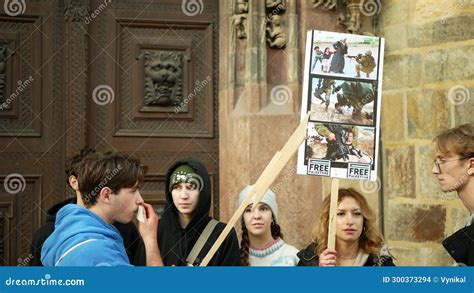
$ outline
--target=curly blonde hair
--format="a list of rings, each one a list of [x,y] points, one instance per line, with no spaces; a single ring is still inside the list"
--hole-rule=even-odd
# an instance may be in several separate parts
[[[366,253],[371,253],[380,258],[380,250],[383,242],[383,238],[376,225],[376,220],[374,212],[370,208],[367,201],[360,193],[350,187],[349,189],[339,189],[338,204],[346,197],[351,197],[355,199],[360,206],[362,214],[364,219],[363,224],[363,231],[359,240],[359,248],[363,250]],[[312,242],[316,244],[315,254],[319,255],[327,248],[328,238],[329,217],[330,203],[330,196],[328,196],[323,200],[320,216],[313,230],[312,237]]]

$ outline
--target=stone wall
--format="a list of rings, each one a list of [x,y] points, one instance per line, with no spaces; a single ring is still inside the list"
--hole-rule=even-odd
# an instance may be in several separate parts
[[[286,33],[287,43],[284,49],[269,48],[265,38],[265,20],[267,13],[264,1],[249,1],[247,18],[246,38],[241,39],[237,37],[233,22],[234,8],[231,1],[220,1],[220,65],[219,98],[220,147],[219,151],[220,167],[220,218],[224,221],[228,221],[237,208],[237,196],[244,187],[255,182],[276,152],[280,150],[300,122],[301,80],[305,31],[311,16],[315,15],[307,1],[289,1],[282,16],[282,25]],[[296,175],[296,152],[277,179],[271,187],[276,192],[279,209],[278,222],[281,226],[286,241],[300,249],[309,241],[310,233],[321,203],[321,178]],[[279,97],[277,101],[271,94],[273,88],[279,89]]]
[[[248,13],[244,13],[246,18],[246,38],[239,38],[235,26],[236,1],[220,1],[220,29],[219,121],[220,197],[219,207],[221,220],[228,221],[237,207],[237,195],[247,184],[254,184],[275,153],[280,150],[299,123],[300,114],[304,52],[307,31],[314,29],[342,32],[347,28],[337,22],[340,11],[345,11],[346,6],[331,10],[313,7],[313,1],[287,0],[285,12],[280,14],[282,26],[286,34],[287,43],[284,49],[269,48],[265,36],[265,20],[270,12],[265,7],[266,1],[249,1]],[[302,248],[309,242],[313,226],[318,216],[322,198],[330,192],[330,180],[319,177],[296,175],[296,153],[270,188],[276,192],[279,209],[278,222],[281,226],[286,241],[298,248]],[[373,192],[367,193],[370,205],[378,212],[380,203],[377,188],[373,188]],[[343,180],[340,187],[353,186],[360,190],[359,181]],[[362,29],[372,28],[371,22],[367,22]]]
[[[474,122],[474,67],[473,63],[474,49],[474,2],[469,0],[445,0],[441,1],[421,0],[384,1],[379,26],[379,35],[386,38],[386,46],[383,87],[382,120],[384,209],[383,218],[385,236],[398,265],[451,265],[452,261],[441,245],[441,241],[463,225],[468,214],[455,193],[445,194],[440,191],[437,182],[431,172],[435,155],[432,140],[442,130],[468,122]]]
[[[354,187],[365,194],[371,206],[379,216],[379,223],[398,265],[448,265],[453,263],[439,242],[463,225],[467,212],[455,194],[443,194],[431,173],[434,157],[432,140],[436,134],[444,129],[469,121],[474,122],[473,40],[474,4],[471,0],[450,1],[411,0],[384,0],[376,34],[386,38],[386,51],[384,63],[382,118],[381,171],[380,184],[367,185],[353,180],[341,180],[341,187]],[[272,157],[283,145],[298,123],[301,98],[302,70],[306,29],[317,29],[342,32],[344,27],[337,25],[337,12],[313,9],[311,1],[290,1],[281,19],[287,35],[287,47],[279,50],[269,48],[265,41],[265,1],[250,1],[247,17],[247,39],[239,39],[234,28],[232,1],[220,1],[220,61],[219,100],[220,216],[223,221],[228,221],[237,207],[237,196],[240,190],[248,184],[254,183]],[[295,154],[272,187],[276,192],[280,209],[279,222],[288,242],[300,248],[309,240],[311,229],[318,215],[322,198],[330,192],[330,180],[317,177],[295,175],[296,158]],[[273,101],[270,92],[277,86],[285,86],[285,102]]]

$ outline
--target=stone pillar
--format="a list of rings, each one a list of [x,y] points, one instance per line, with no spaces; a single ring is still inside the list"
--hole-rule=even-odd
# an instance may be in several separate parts
[[[280,150],[299,123],[303,54],[304,43],[300,43],[304,38],[306,29],[301,21],[302,15],[296,15],[301,1],[287,1],[285,12],[281,14],[281,23],[286,35],[286,47],[282,49],[273,49],[268,46],[265,36],[267,13],[265,9],[265,1],[249,1],[249,7],[247,23],[247,38],[241,39],[237,38],[232,20],[232,16],[235,10],[234,1],[220,1],[220,40],[221,46],[220,57],[219,107],[220,138],[219,142],[220,172],[220,218],[224,221],[230,219],[237,207],[237,195],[247,184],[254,184],[275,153]],[[277,194],[279,208],[278,222],[287,241],[301,249],[309,240],[313,223],[318,213],[321,200],[321,178],[296,175],[296,153],[271,187]],[[314,14],[310,7],[303,14]],[[274,93],[279,89],[278,96]]]

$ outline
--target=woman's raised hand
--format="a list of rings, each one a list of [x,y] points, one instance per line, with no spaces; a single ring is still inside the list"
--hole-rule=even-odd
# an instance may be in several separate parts
[[[336,262],[338,254],[337,251],[328,249],[326,249],[320,254],[319,259],[319,266],[336,266]]]

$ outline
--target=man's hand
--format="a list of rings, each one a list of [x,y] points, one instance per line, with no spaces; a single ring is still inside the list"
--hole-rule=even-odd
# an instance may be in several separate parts
[[[144,223],[140,222],[138,229],[141,236],[145,245],[146,255],[146,260],[147,266],[163,266],[163,262],[161,257],[157,239],[158,223],[158,217],[155,212],[153,208],[150,204],[142,203],[146,213],[146,218]]]
[[[145,210],[146,216],[145,221],[144,223],[140,222],[139,221],[138,229],[140,234],[142,238],[145,243],[148,241],[157,242],[158,221],[158,217],[155,212],[153,208],[150,204],[143,203],[143,206]]]

